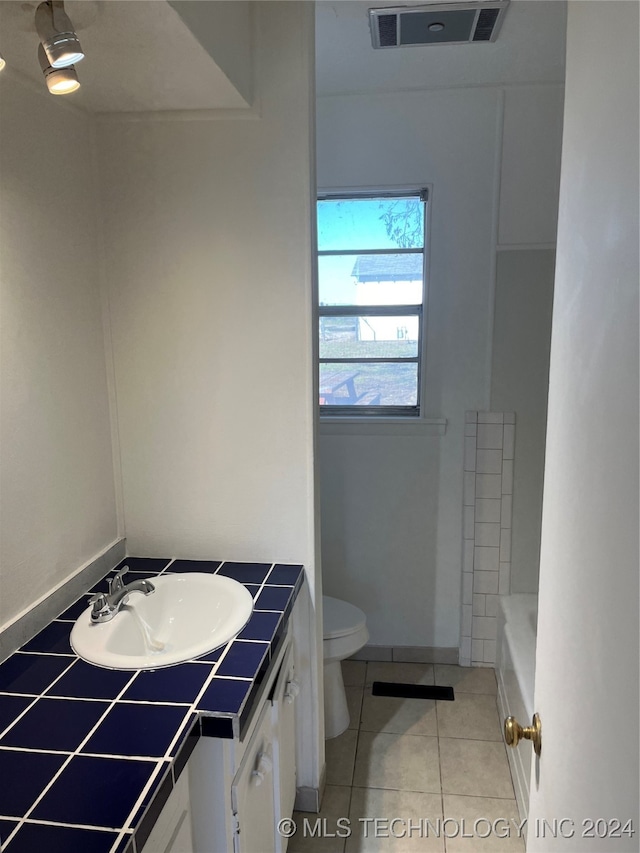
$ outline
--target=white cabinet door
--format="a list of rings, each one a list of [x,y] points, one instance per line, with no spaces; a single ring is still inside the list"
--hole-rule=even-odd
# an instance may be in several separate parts
[[[295,698],[299,691],[295,676],[293,646],[291,646],[285,655],[272,697],[272,711],[275,741],[274,769],[276,828],[282,818],[290,818],[293,812],[296,793],[296,748],[295,725]],[[276,848],[279,853],[285,853],[287,846],[287,839],[276,833]]]
[[[181,817],[181,821],[177,827],[172,841],[166,849],[165,853],[192,853],[193,847],[191,825],[189,813],[185,811]]]
[[[267,702],[232,784],[232,807],[237,822],[234,843],[235,853],[275,853],[274,783],[273,766],[273,740],[270,702]]]
[[[155,824],[144,846],[145,853],[193,853],[189,796],[188,773],[183,772],[170,795]]]

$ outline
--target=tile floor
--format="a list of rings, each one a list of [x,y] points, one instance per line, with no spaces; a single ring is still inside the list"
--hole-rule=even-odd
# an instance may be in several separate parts
[[[310,836],[318,815],[295,813],[298,832],[289,842],[288,853],[412,853],[416,851],[447,853],[510,853],[524,850],[524,843],[516,831],[520,822],[497,709],[495,672],[490,668],[474,669],[445,665],[344,661],[343,672],[351,714],[350,728],[341,736],[326,742],[327,782],[318,835]],[[374,680],[454,686],[455,702],[374,697],[370,688]],[[349,818],[349,823],[336,824],[339,818]],[[344,837],[349,826],[352,835]]]

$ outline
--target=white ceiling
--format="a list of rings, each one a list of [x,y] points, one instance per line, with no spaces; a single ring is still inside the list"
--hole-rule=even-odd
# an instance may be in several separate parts
[[[354,92],[385,92],[416,89],[506,83],[563,82],[566,3],[561,0],[512,0],[496,43],[372,50],[366,10],[373,6],[394,5],[392,0],[318,0],[316,15],[317,90],[318,96]],[[247,108],[246,101],[166,0],[68,0],[65,5],[87,55],[77,68],[82,85],[79,91],[64,99],[92,113],[202,109]],[[38,41],[33,21],[37,1],[0,0],[0,51],[9,66],[44,87],[36,52]]]
[[[317,92],[319,96],[353,92],[386,92],[415,89],[494,84],[501,83],[564,82],[564,66],[566,18],[566,3],[561,0],[512,0],[496,42],[492,43],[460,45],[438,45],[378,50],[372,49],[368,21],[367,10],[372,7],[411,5],[422,5],[418,2],[371,2],[356,0],[319,0],[316,12],[316,50]]]
[[[63,98],[83,109],[93,113],[112,112],[234,108],[244,108],[248,105],[175,11],[163,0],[67,0],[65,8],[75,27],[86,55],[84,60],[76,66],[82,86],[78,91]],[[17,2],[0,0],[0,52],[9,66],[45,87],[36,52],[38,40],[34,25],[34,13],[38,2]]]

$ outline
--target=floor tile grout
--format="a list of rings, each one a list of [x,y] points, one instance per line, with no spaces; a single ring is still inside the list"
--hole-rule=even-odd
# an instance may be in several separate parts
[[[384,680],[375,678],[375,667],[378,662],[368,661],[358,662],[363,664],[363,681],[359,677],[358,671],[350,676],[357,682],[347,685],[347,691],[358,691],[360,701],[357,705],[359,715],[356,726],[352,720],[348,731],[355,732],[355,745],[349,783],[339,781],[326,783],[328,787],[348,788],[346,814],[340,816],[355,820],[357,815],[352,816],[355,791],[377,791],[398,794],[408,794],[439,798],[439,808],[442,819],[446,819],[445,810],[445,797],[461,797],[472,801],[493,800],[512,805],[516,804],[514,787],[510,768],[507,762],[511,793],[509,797],[498,796],[494,793],[488,794],[455,793],[445,791],[442,755],[442,741],[468,741],[477,744],[494,744],[502,743],[506,761],[506,748],[501,738],[474,738],[464,734],[460,736],[450,733],[443,736],[440,732],[442,722],[440,717],[447,703],[443,701],[433,701],[433,709],[435,717],[435,734],[427,734],[403,732],[389,732],[379,728],[372,731],[363,727],[363,720],[365,701],[371,692],[371,688],[373,680]],[[358,765],[359,752],[362,745],[361,736],[364,731],[368,735],[385,734],[400,738],[419,738],[436,739],[439,780],[439,791],[429,791],[356,784],[356,769]],[[497,694],[497,686],[491,691],[484,692],[465,690],[461,690],[453,684],[456,696],[461,695],[477,698],[491,696],[495,701]],[[445,835],[442,840],[441,853],[448,853],[452,848]],[[340,849],[331,853],[341,853],[352,848],[345,839],[341,841]],[[386,665],[406,667],[406,662],[383,662]],[[430,665],[436,682],[436,666]],[[427,665],[409,663],[409,665],[418,667]],[[499,713],[496,704],[496,714],[499,723]],[[330,816],[329,820],[333,821],[336,817]],[[468,674],[472,673],[474,669],[469,669]]]

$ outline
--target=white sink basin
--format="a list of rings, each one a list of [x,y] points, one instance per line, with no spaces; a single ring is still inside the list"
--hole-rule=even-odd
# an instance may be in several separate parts
[[[75,652],[86,661],[104,667],[127,670],[154,669],[186,661],[204,654],[224,644],[242,629],[250,617],[253,607],[253,597],[243,585],[227,577],[200,573],[187,573],[160,576],[150,579],[156,591],[148,595],[134,591],[112,620],[102,623],[91,623],[91,607],[87,608],[77,620],[71,632],[70,641]]]

